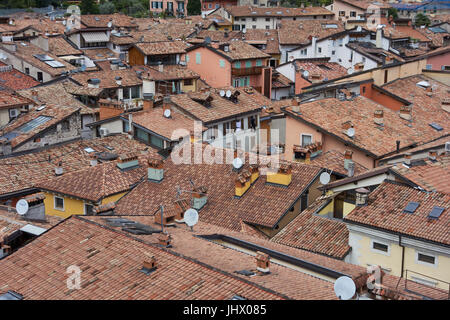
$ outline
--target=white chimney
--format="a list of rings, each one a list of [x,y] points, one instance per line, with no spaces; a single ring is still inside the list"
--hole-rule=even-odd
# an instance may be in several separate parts
[[[162,64],[161,63],[158,67],[158,71],[162,73],[164,70],[164,65]]]
[[[312,51],[314,55],[314,57],[316,56],[316,52],[317,48],[316,49],[317,43],[316,45],[317,41],[317,37],[313,36],[311,40]]]
[[[62,162],[59,162],[57,166],[55,168],[55,175],[58,176],[62,175],[63,173],[63,171]]]
[[[382,27],[380,26],[378,26],[376,32],[376,47],[378,48],[382,48]]]

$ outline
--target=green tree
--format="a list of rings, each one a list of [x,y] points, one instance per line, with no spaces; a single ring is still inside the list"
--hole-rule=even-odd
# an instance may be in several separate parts
[[[82,0],[80,6],[81,14],[98,14],[99,12],[99,8],[95,0]]]
[[[113,2],[103,2],[103,3],[99,5],[99,12],[102,14],[111,14],[115,12],[115,6]]]
[[[388,17],[391,17],[392,16],[394,20],[398,18],[398,12],[396,8],[389,8],[388,11]]]
[[[201,14],[201,4],[200,0],[189,0],[186,10],[187,10],[188,15],[197,15]]]
[[[429,17],[421,13],[418,13],[415,17],[415,24],[416,26],[420,26],[424,25],[426,26],[430,25],[431,21],[430,21]]]

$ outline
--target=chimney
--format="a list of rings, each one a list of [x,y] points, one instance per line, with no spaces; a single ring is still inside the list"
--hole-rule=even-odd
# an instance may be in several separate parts
[[[163,103],[162,107],[163,109],[163,113],[164,113],[166,109],[172,110],[171,109],[171,100],[170,96],[164,96],[163,99]]]
[[[251,184],[252,184],[258,179],[260,174],[259,173],[259,169],[257,164],[251,164],[249,168],[250,168],[251,177],[250,180]]]
[[[124,171],[126,170],[133,169],[139,166],[139,163],[137,155],[133,154],[129,154],[127,155],[120,155],[118,160],[117,162],[117,166],[120,170]]]
[[[364,188],[359,188],[355,190],[356,194],[356,206],[366,206],[368,203],[368,195],[370,192],[368,189]]]
[[[382,48],[382,29],[381,27],[377,27],[376,34],[376,47],[378,48]]]
[[[36,101],[34,102],[39,103],[38,95],[38,91],[36,90],[31,90],[32,97],[33,101]]]
[[[349,177],[353,177],[354,173],[354,170],[355,164],[353,161],[348,163],[347,176]]]
[[[344,153],[344,167],[347,171],[349,168],[349,164],[352,163],[353,163],[352,156],[353,152],[350,150],[346,150]]]
[[[90,78],[92,79],[88,79],[88,87],[91,88],[99,88],[100,80],[101,79],[94,78]]]
[[[92,166],[96,166],[98,162],[97,157],[94,153],[91,153],[90,156],[90,165]]]
[[[383,114],[383,110],[378,110],[374,111],[374,123],[378,125],[383,126],[384,124]]]
[[[158,71],[162,73],[163,71],[164,73],[164,65],[163,64],[159,64],[158,67]]]
[[[13,34],[11,33],[3,33],[1,37],[1,39],[3,43],[6,42],[13,42]]]
[[[268,172],[267,175],[267,183],[270,183],[285,186],[289,186],[292,180],[292,168],[291,164],[287,163],[281,163],[279,168],[277,172],[276,173],[272,173]]]
[[[193,206],[192,207],[197,210],[200,210],[207,202],[208,197],[207,194],[208,189],[204,186],[200,186],[202,187],[194,188],[192,195]]]
[[[436,162],[437,152],[436,150],[430,150],[428,155],[428,159],[433,162]]]
[[[412,116],[411,112],[412,110],[411,106],[401,106],[399,113],[399,116],[403,119],[410,121],[412,120]]]
[[[143,110],[149,110],[153,109],[154,105],[154,101],[151,99],[144,99],[143,102]]]
[[[8,50],[14,52],[18,51],[17,50],[17,45],[16,43],[8,42],[4,42],[6,43],[2,43],[3,47]]]
[[[156,258],[153,256],[151,256],[148,260],[144,260],[143,263],[143,265],[140,271],[148,275],[155,271],[157,268],[156,262]]]
[[[400,143],[401,141],[400,140],[396,140],[396,152],[398,153],[400,149]]]
[[[311,44],[313,55],[315,55],[316,51],[316,49],[317,37],[313,36],[311,39]]]
[[[239,198],[243,196],[244,194],[249,188],[251,184],[250,180],[251,174],[250,175],[250,176],[242,174],[245,172],[243,172],[239,174],[235,180],[235,197]]]
[[[122,77],[118,76],[116,76],[115,79],[117,85],[120,86],[122,85]]]
[[[167,247],[165,248],[170,248],[172,247],[171,242],[172,238],[169,234],[165,232],[161,232],[158,236],[158,243],[162,246]]]
[[[412,153],[408,152],[409,153],[405,153],[404,158],[404,164],[408,165],[409,166],[411,165],[411,161]]]
[[[164,164],[162,160],[156,159],[149,159],[148,162],[148,179],[149,181],[158,182],[162,181],[164,176],[164,167],[163,169]]]
[[[55,175],[57,176],[61,176],[63,174],[63,170],[62,163],[61,160],[55,168]]]
[[[257,271],[262,274],[269,274],[270,272],[269,268],[270,266],[270,256],[267,254],[260,251],[257,251],[256,254],[256,261]]]

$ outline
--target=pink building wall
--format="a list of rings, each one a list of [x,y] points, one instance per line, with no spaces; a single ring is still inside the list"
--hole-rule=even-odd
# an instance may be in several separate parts
[[[366,153],[350,146],[346,146],[343,142],[330,135],[321,133],[311,126],[303,122],[297,120],[287,115],[286,120],[286,135],[285,160],[293,160],[293,144],[300,145],[301,143],[301,134],[308,134],[312,135],[312,142],[322,142],[322,152],[326,152],[331,150],[335,150],[343,153],[347,150],[353,151],[352,159],[362,165],[369,169],[374,168],[374,159],[366,155]]]
[[[447,52],[447,53],[430,57],[427,60],[427,65],[431,65],[432,66],[431,70],[443,70],[442,67],[444,66],[448,66],[449,69],[450,67],[450,52]]]
[[[213,87],[219,87],[228,86],[232,85],[231,80],[231,66],[230,62],[223,57],[220,56],[210,50],[203,47],[200,47],[187,53],[188,58],[187,67],[200,75],[201,79],[205,81]],[[196,53],[200,53],[201,63],[199,64],[196,63]],[[224,60],[224,67],[220,67],[220,60]]]

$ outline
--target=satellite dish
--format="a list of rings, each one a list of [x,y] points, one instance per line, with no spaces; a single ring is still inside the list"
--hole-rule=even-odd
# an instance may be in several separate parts
[[[329,183],[330,181],[330,174],[326,172],[323,172],[320,176],[320,181],[322,185],[325,185]]]
[[[335,281],[334,286],[334,290],[337,297],[342,300],[348,300],[352,298],[355,294],[356,290],[356,286],[352,279],[346,276],[341,276]]]
[[[167,118],[169,118],[171,115],[171,110],[170,109],[166,109],[164,112],[164,116]]]
[[[28,212],[29,206],[27,201],[23,199],[22,199],[18,201],[16,205],[16,210],[19,215],[24,215]]]
[[[348,74],[352,74],[354,72],[353,68],[349,68],[347,71]]]
[[[242,159],[238,158],[235,158],[232,163],[234,168],[236,169],[240,169],[243,165],[243,163]]]
[[[355,134],[355,129],[351,127],[351,129],[350,127],[347,131],[347,135],[350,137],[353,137]]]
[[[220,90],[219,94],[220,94],[221,97],[224,97],[225,95],[225,91],[224,90]]]
[[[112,23],[110,20],[107,24],[107,27],[110,28],[112,27]]]
[[[303,76],[307,78],[309,75],[309,73],[306,69],[303,73]]]
[[[232,94],[230,90],[227,90],[226,93],[226,97],[230,98]]]
[[[193,226],[197,224],[198,222],[198,218],[199,218],[197,210],[191,208],[187,210],[184,215],[184,221],[191,229],[192,231]]]

